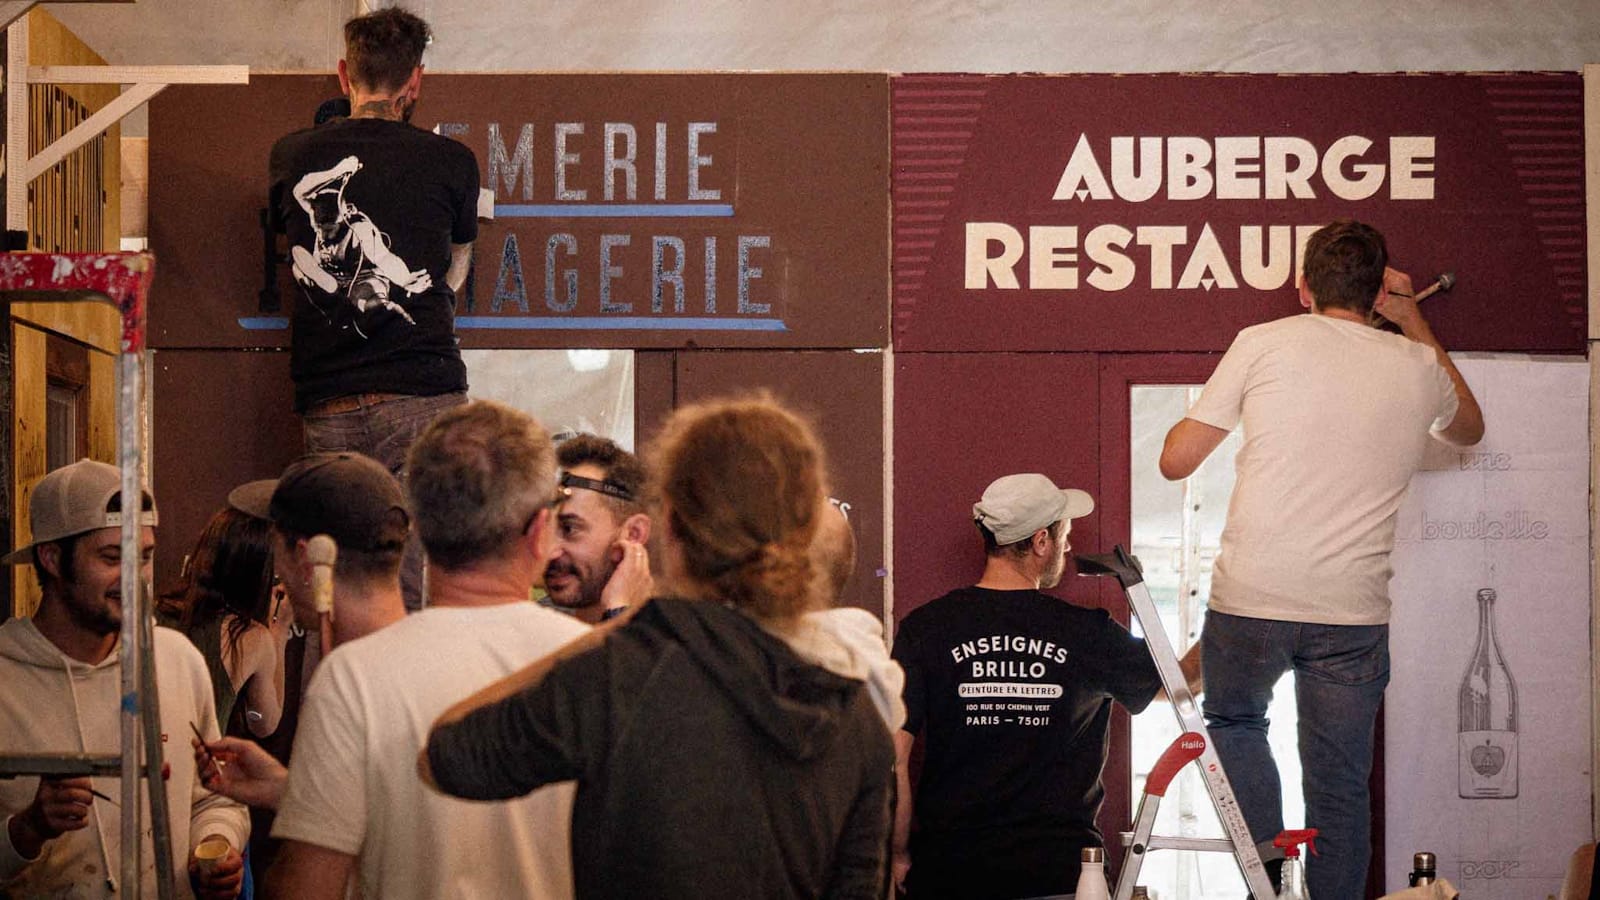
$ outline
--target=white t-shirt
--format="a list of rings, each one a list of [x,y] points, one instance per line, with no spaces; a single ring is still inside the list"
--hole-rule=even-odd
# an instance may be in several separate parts
[[[1248,328],[1239,333],[1187,417],[1227,431],[1243,422],[1243,444],[1236,458],[1237,476],[1212,583],[1209,608],[1233,615],[1322,624],[1366,625],[1387,623],[1389,615],[1388,585],[1396,515],[1410,478],[1420,465],[1430,433],[1447,427],[1456,414],[1457,400],[1451,380],[1430,347],[1361,324],[1322,315],[1300,315]]]
[[[499,803],[478,803],[448,797],[423,786],[416,773],[418,755],[438,714],[468,695],[550,653],[588,629],[578,620],[525,601],[490,607],[431,607],[334,650],[320,665],[303,702],[285,793],[272,833],[275,838],[292,839],[359,857],[361,894],[369,898],[437,898],[572,897],[570,826],[573,783],[546,786],[521,799]]]

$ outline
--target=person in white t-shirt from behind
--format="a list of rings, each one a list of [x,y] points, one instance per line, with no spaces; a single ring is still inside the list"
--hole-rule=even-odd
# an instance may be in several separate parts
[[[1430,439],[1471,446],[1483,436],[1483,415],[1471,391],[1417,308],[1410,277],[1387,266],[1387,246],[1376,228],[1345,219],[1318,230],[1307,243],[1299,298],[1309,312],[1241,330],[1186,417],[1170,430],[1159,463],[1165,478],[1188,478],[1236,425],[1244,434],[1201,641],[1207,724],[1255,841],[1268,843],[1263,856],[1282,856],[1269,842],[1283,828],[1279,779],[1267,740],[1266,710],[1275,684],[1285,671],[1295,671],[1307,827],[1319,828],[1319,854],[1308,859],[1308,884],[1313,897],[1360,897],[1370,857],[1368,783],[1376,712],[1388,680],[1389,560],[1400,502]],[[1399,336],[1370,326],[1372,310],[1402,328]]]
[[[500,404],[475,402],[442,413],[413,445],[407,462],[407,497],[428,562],[429,607],[334,650],[319,667],[304,702],[287,783],[272,834],[285,842],[267,879],[267,897],[319,900],[342,898],[352,874],[360,880],[359,896],[393,898],[571,897],[570,832],[572,785],[557,783],[507,803],[472,803],[425,790],[414,767],[431,723],[447,706],[544,656],[588,630],[586,624],[528,601],[530,589],[547,562],[557,493],[555,455],[548,435],[534,419]]]

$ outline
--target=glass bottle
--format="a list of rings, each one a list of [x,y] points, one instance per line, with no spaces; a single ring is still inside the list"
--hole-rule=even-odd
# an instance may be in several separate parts
[[[1494,589],[1485,588],[1477,592],[1479,611],[1476,645],[1459,688],[1458,748],[1459,752],[1459,796],[1463,798],[1515,798],[1518,794],[1518,737],[1516,686],[1498,644],[1494,613],[1497,596]]]

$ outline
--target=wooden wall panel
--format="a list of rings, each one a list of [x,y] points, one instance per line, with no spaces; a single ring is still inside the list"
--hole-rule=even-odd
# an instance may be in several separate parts
[[[32,541],[27,510],[33,487],[46,472],[46,382],[45,367],[47,336],[44,332],[21,323],[14,323],[12,330],[14,385],[12,482],[13,512],[12,547],[20,547]],[[28,616],[37,607],[39,592],[31,566],[11,566],[14,613]]]
[[[138,137],[124,137],[120,143],[120,237],[146,237],[148,233],[148,138]]]
[[[495,221],[480,228],[472,287],[458,302],[458,329],[467,348],[811,348],[880,347],[886,343],[888,274],[887,75],[880,73],[617,73],[609,74],[429,74],[414,123],[452,135],[476,153],[484,186],[498,189]],[[331,74],[255,75],[248,85],[173,86],[150,103],[150,242],[173,279],[158,281],[151,317],[151,343],[162,348],[282,346],[289,336],[281,322],[261,309],[262,243],[257,211],[266,204],[268,154],[276,138],[309,125],[320,102],[339,94]],[[602,144],[608,123],[637,131],[637,190],[630,194],[618,174],[607,202]],[[655,295],[653,248],[659,237],[667,272],[682,240],[682,297],[669,279]],[[711,129],[696,139],[699,187],[690,194],[686,152],[690,125]],[[552,166],[557,123],[571,129],[571,165]],[[740,240],[748,238],[747,296],[741,305],[737,277]],[[285,309],[299,292],[281,266],[278,283]],[[665,129],[659,194],[654,164],[657,127]],[[578,280],[576,297],[551,292],[569,273]],[[602,243],[612,264],[600,272]],[[705,288],[708,267],[715,293]]]
[[[1102,552],[1122,537],[1106,532],[1103,521],[1116,503],[1127,500],[1108,496],[1101,469],[1107,426],[1101,419],[1100,355],[1088,353],[898,353],[895,357],[894,416],[894,611],[897,618],[950,590],[977,582],[984,564],[982,542],[972,522],[971,509],[989,482],[1000,476],[1020,472],[1041,472],[1061,486],[1084,489],[1096,498],[1097,512],[1075,522],[1070,538],[1074,553]],[[1119,708],[1112,717],[1109,752],[1103,778],[1108,790],[1098,823],[1105,834],[1114,835],[1131,821],[1129,716]],[[1054,592],[1083,606],[1104,606],[1122,623],[1128,622],[1127,605],[1118,593],[1073,577],[1070,573]],[[1120,862],[1121,850],[1113,840],[1108,848],[1110,870]]]
[[[833,496],[849,502],[858,548],[857,566],[841,602],[882,616],[885,604],[882,580],[886,567],[884,552],[882,354],[847,351],[700,351],[677,353],[676,395],[678,405],[763,388],[812,419],[828,454]]]
[[[971,508],[989,482],[1005,474],[1040,471],[1061,486],[1088,490],[1103,510],[1099,476],[1100,437],[1097,355],[1021,353],[898,353],[895,357],[894,437],[895,611],[897,617],[954,588],[975,583],[983,567],[982,543],[971,518]],[[1076,553],[1101,551],[1100,512],[1075,522],[1070,539]],[[1084,603],[1097,593],[1067,579],[1059,593]]]
[[[634,356],[635,366],[635,388],[634,399],[636,452],[643,452],[658,433],[661,423],[674,407],[676,394],[676,353],[671,351],[636,351]]]
[[[58,236],[74,230],[73,218],[97,217],[100,225],[97,235],[84,235],[82,245],[61,249],[114,250],[120,246],[120,150],[119,129],[114,127],[100,141],[102,148],[95,156],[101,168],[96,178],[82,168],[90,155],[87,148],[74,154],[56,168],[73,167],[79,184],[97,183],[92,197],[80,198],[99,207],[91,211],[62,205],[51,180],[62,177],[53,170],[34,182],[34,202],[54,220],[47,229]],[[20,303],[13,306],[12,316],[107,352],[116,353],[121,329],[116,311],[105,303]],[[31,65],[104,65],[105,61],[42,8],[30,12],[25,22]],[[118,95],[120,89],[114,85],[64,85],[53,89],[93,112]],[[55,130],[61,131],[62,122],[55,122]],[[33,135],[37,150],[39,135]]]
[[[113,125],[95,142],[99,147],[93,151],[87,147],[74,153],[57,168],[75,169],[77,178],[98,182],[98,198],[90,198],[96,209],[78,211],[81,216],[93,216],[96,234],[85,235],[86,247],[61,249],[118,250],[121,229],[120,152],[120,125]],[[104,59],[44,9],[35,8],[27,16],[29,60],[32,65],[106,65]],[[81,104],[90,112],[97,110],[119,95],[118,85],[62,85],[49,88]],[[34,183],[37,190],[51,175],[47,173]],[[72,222],[56,222],[57,227],[70,227]],[[93,166],[98,172],[87,171],[87,166]]]
[[[27,510],[33,487],[47,472],[46,384],[49,342],[60,339],[25,322],[12,322],[14,394],[11,497],[13,502],[12,547],[21,546],[31,541]],[[87,420],[80,425],[87,431],[87,457],[111,463],[116,463],[115,357],[90,347],[87,351]],[[39,599],[37,584],[30,566],[13,567],[11,586],[14,612],[19,615],[31,614]]]
[[[12,314],[14,319],[44,330],[55,332],[106,353],[113,354],[119,350],[121,332],[120,317],[115,307],[103,302],[85,300],[66,302],[31,302],[17,303],[12,306]]]
[[[301,424],[293,414],[287,352],[193,351],[156,351],[152,368],[152,487],[160,512],[155,584],[162,587],[174,582],[183,560],[209,518],[226,503],[226,494],[236,485],[253,479],[275,477],[302,451]]]
[[[114,462],[118,459],[119,442],[117,408],[116,356],[90,349],[88,356],[90,365],[88,392],[88,454],[90,458]]]

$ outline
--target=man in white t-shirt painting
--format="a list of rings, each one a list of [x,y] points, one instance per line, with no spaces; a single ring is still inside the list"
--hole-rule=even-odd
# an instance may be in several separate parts
[[[1343,219],[1313,233],[1306,248],[1300,299],[1310,312],[1241,330],[1194,405],[1167,436],[1159,467],[1169,480],[1188,477],[1236,425],[1243,425],[1243,443],[1236,460],[1237,479],[1221,541],[1202,638],[1206,721],[1255,840],[1268,842],[1282,828],[1281,787],[1267,739],[1266,711],[1275,685],[1285,671],[1294,670],[1307,826],[1320,829],[1319,855],[1307,860],[1310,894],[1337,900],[1361,896],[1370,857],[1368,788],[1376,713],[1388,680],[1389,560],[1400,501],[1431,437],[1462,446],[1478,442],[1484,430],[1482,410],[1417,308],[1409,276],[1388,268],[1385,239],[1369,225]],[[1402,328],[1399,336],[1370,326],[1372,310]]]
[[[473,803],[426,790],[416,775],[416,759],[433,720],[455,702],[544,656],[589,629],[577,619],[529,602],[530,588],[547,564],[557,482],[555,453],[545,430],[529,416],[493,402],[474,402],[443,412],[418,439],[407,456],[407,498],[428,562],[429,607],[335,649],[321,664],[304,700],[293,756],[273,835],[285,841],[268,881],[267,897],[307,900],[344,898],[351,874],[359,876],[362,897],[433,898],[571,897],[570,830],[573,786],[559,783],[506,803]]]

